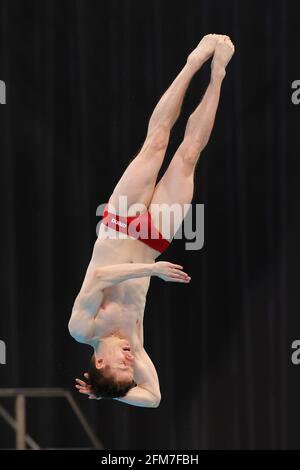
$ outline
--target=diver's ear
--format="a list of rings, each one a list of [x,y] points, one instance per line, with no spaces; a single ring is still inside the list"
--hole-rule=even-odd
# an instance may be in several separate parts
[[[103,358],[99,357],[100,358],[95,357],[95,365],[96,369],[102,369],[104,366],[104,362]]]

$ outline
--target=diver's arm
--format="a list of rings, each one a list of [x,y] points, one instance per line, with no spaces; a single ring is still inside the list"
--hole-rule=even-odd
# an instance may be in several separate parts
[[[156,408],[159,406],[161,399],[161,395],[157,396],[148,390],[138,385],[130,389],[126,396],[119,398],[115,398],[115,400],[131,405],[135,406],[144,407]]]
[[[116,400],[135,406],[154,407],[158,407],[161,400],[161,396],[158,376],[154,365],[144,348],[133,353],[135,357],[134,362],[134,379],[138,386],[131,388],[124,397],[116,398]]]
[[[91,263],[88,268],[86,274],[83,284],[79,293],[75,300],[72,310],[71,316],[68,325],[69,332],[73,338],[80,342],[89,344],[93,340],[95,333],[95,319],[103,300],[103,286],[97,274],[97,268]]]
[[[180,282],[189,282],[189,277],[186,273],[182,271],[182,266],[165,261],[159,261],[159,262],[147,264],[139,263],[126,263],[100,267],[96,269],[96,276],[98,280],[98,284],[102,286],[102,288],[110,287],[126,280],[136,278],[153,276],[157,276],[165,281]]]

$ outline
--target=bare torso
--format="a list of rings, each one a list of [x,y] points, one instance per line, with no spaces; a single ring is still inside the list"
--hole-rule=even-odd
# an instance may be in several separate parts
[[[112,334],[117,334],[126,338],[130,341],[132,349],[136,352],[143,347],[143,319],[147,293],[149,288],[150,281],[150,277],[134,278],[127,280],[110,287],[103,290],[103,299],[96,316],[98,340]],[[116,232],[103,224],[101,224],[98,237],[95,243],[90,264],[86,274],[85,281],[88,281],[88,277],[92,274],[94,268],[99,267],[117,264],[128,263],[154,263],[160,253],[139,241],[128,237],[123,239],[116,238]]]

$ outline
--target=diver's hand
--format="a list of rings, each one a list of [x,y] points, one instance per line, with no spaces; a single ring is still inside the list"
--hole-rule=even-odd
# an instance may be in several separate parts
[[[87,395],[89,399],[95,399],[100,400],[101,398],[102,397],[97,398],[92,389],[91,385],[90,385],[84,381],[78,378],[75,379],[77,383],[75,386],[80,393]],[[88,373],[84,373],[84,377],[88,380],[89,379],[89,375]]]
[[[153,264],[153,274],[165,281],[174,282],[189,283],[191,279],[189,275],[182,271],[183,267],[182,266],[165,261],[160,261]]]

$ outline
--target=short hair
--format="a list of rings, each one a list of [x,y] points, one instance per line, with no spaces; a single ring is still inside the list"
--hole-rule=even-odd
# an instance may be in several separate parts
[[[89,383],[91,387],[93,392],[97,398],[105,398],[109,399],[118,398],[125,396],[129,390],[137,385],[134,380],[126,381],[120,381],[116,380],[110,372],[110,367],[106,366],[101,369],[97,369],[95,363],[95,355],[93,354],[91,358],[89,372]]]

